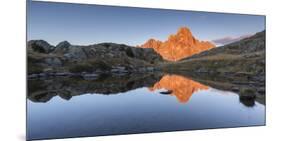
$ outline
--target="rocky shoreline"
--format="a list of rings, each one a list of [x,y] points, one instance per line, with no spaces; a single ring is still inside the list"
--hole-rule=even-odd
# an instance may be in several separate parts
[[[80,72],[76,73],[68,72],[45,72],[29,74],[27,77],[29,79],[39,79],[57,77],[81,77],[85,79],[95,79],[101,76],[102,75],[109,75],[118,76],[127,75],[133,73],[141,74],[148,73],[159,73],[163,72],[159,69],[161,68],[153,67],[149,67],[136,69],[132,70],[128,70],[124,67],[115,67],[108,71],[97,71],[89,73],[90,72]]]

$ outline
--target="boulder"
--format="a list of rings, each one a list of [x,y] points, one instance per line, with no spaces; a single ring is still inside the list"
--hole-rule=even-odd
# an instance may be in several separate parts
[[[48,64],[50,66],[61,66],[62,64],[62,62],[59,58],[55,57],[53,58],[46,58],[45,60],[46,64]]]

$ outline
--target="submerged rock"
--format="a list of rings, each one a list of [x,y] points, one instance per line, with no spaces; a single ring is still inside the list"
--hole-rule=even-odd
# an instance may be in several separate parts
[[[160,92],[160,94],[169,95],[167,94],[172,94],[174,92],[171,90],[166,91]]]
[[[93,80],[97,79],[100,75],[98,74],[82,74],[83,78],[86,80]]]

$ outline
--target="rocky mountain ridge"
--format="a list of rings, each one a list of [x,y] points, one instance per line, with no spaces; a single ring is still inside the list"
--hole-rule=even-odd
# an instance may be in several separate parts
[[[207,41],[200,41],[193,36],[190,30],[186,27],[180,27],[176,34],[174,34],[170,35],[166,41],[161,41],[153,39],[149,39],[148,41],[141,45],[140,46],[140,47],[145,48],[152,48],[158,53],[165,59],[171,61],[177,61],[179,60],[193,55],[210,49],[216,47],[211,42]]]

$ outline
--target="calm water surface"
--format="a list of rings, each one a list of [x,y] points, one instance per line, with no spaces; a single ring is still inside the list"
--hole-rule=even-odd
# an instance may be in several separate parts
[[[132,80],[130,76],[122,79],[116,78],[108,78],[105,80],[84,81],[69,80],[60,82],[56,80],[47,80],[41,81],[33,80],[29,80],[29,94],[27,102],[27,121],[28,139],[57,138],[84,136],[91,136],[136,133],[198,129],[228,127],[265,125],[265,106],[256,101],[250,106],[243,104],[239,99],[239,95],[232,92],[218,90],[178,75],[166,75],[154,81],[146,78]]]

